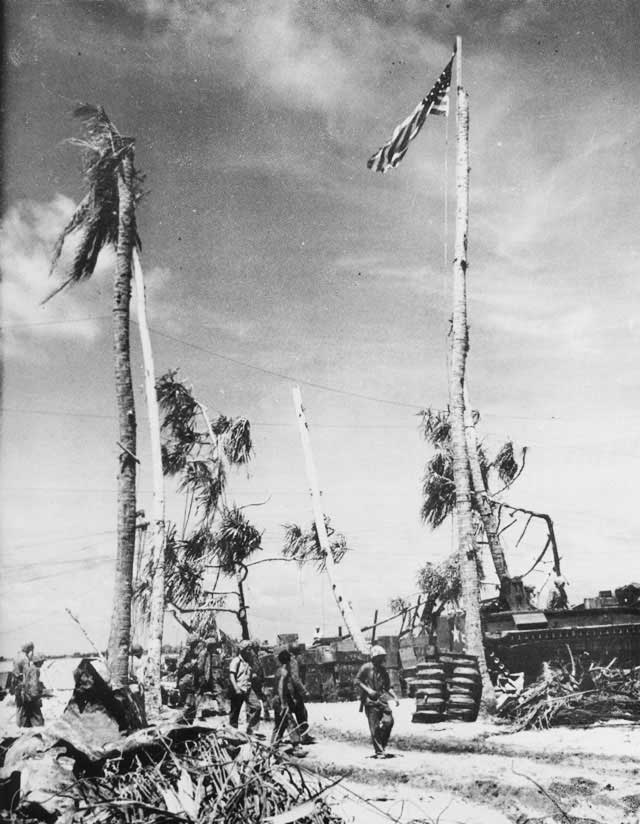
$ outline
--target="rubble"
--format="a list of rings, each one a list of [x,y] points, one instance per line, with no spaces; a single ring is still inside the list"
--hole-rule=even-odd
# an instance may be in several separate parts
[[[75,689],[62,717],[44,726],[21,730],[19,735],[5,738],[0,746],[4,758],[0,771],[0,808],[10,813],[12,822],[47,821],[62,824],[99,824],[103,822],[160,821],[253,822],[336,824],[340,821],[321,798],[326,788],[319,779],[311,779],[286,757],[287,741],[270,747],[226,725],[215,728],[209,724],[185,725],[170,718],[155,726],[147,728],[140,702],[127,688],[112,689],[100,672],[99,662],[83,659],[74,672]]]
[[[558,725],[578,725],[585,726],[605,720],[640,720],[640,669],[624,670],[610,666],[585,669],[579,676],[562,666],[553,667],[547,664],[541,677],[518,694],[509,696],[500,705],[498,714],[514,722],[518,729],[543,729]]]
[[[38,820],[66,824],[93,824],[144,820],[148,822],[190,821],[243,823],[298,821],[304,824],[340,824],[322,798],[328,784],[309,775],[287,759],[281,748],[262,744],[231,728],[214,729],[208,726],[188,726],[169,723],[130,734],[106,745],[99,752],[94,748],[78,749],[78,742],[65,739],[57,725],[22,736],[9,750],[1,774],[5,783],[10,782],[15,793],[17,773],[21,787],[10,808],[15,822]]]

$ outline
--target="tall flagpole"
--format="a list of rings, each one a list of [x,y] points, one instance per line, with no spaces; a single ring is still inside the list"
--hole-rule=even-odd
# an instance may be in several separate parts
[[[485,699],[491,697],[493,691],[489,680],[484,651],[480,612],[480,590],[477,566],[477,549],[473,525],[470,469],[465,430],[465,377],[468,348],[467,299],[466,273],[468,266],[467,254],[469,222],[469,116],[468,97],[462,85],[462,54],[461,37],[456,38],[456,219],[452,293],[453,297],[452,334],[449,382],[449,396],[451,412],[451,434],[453,457],[453,471],[456,494],[456,513],[462,596],[462,601],[465,612],[466,651],[477,656],[485,691]]]

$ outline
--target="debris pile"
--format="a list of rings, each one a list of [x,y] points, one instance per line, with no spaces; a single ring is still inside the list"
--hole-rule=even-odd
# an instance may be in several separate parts
[[[11,810],[13,822],[55,821],[59,824],[94,824],[141,821],[155,823],[175,821],[247,824],[254,822],[298,822],[304,824],[337,824],[341,821],[321,797],[329,786],[285,758],[278,749],[252,740],[235,729],[175,725],[139,731],[118,742],[117,752],[110,748],[107,757],[75,751],[59,739],[56,743],[57,758],[65,751],[70,769],[66,786],[57,786],[57,799],[37,799],[22,792]]]
[[[622,670],[611,666],[586,668],[579,677],[564,667],[552,667],[547,664],[541,677],[519,694],[507,697],[498,710],[499,715],[506,717],[515,722],[519,729],[544,728],[561,725],[578,725],[583,726],[606,720],[619,719],[640,721],[640,670]]]

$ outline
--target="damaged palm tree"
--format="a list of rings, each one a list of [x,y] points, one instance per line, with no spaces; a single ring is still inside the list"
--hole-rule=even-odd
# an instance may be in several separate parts
[[[94,273],[100,252],[108,245],[115,247],[116,259],[113,295],[113,340],[120,451],[118,481],[117,550],[112,614],[108,648],[112,677],[120,684],[125,683],[128,673],[128,655],[130,639],[132,586],[136,531],[136,421],[130,357],[130,307],[133,251],[138,244],[135,210],[136,203],[141,194],[141,179],[134,167],[134,139],[120,135],[101,107],[84,104],[77,107],[74,113],[83,123],[84,131],[83,138],[70,141],[82,149],[83,170],[87,193],[75,210],[56,243],[51,264],[52,273],[58,268],[63,250],[71,235],[77,241],[63,280],[49,296],[48,300],[68,286],[89,279]]]
[[[180,536],[174,526],[168,531],[167,540],[166,602],[179,610],[194,613],[193,629],[208,634],[217,634],[216,611],[225,610],[223,597],[215,595],[220,574],[233,575],[239,583],[238,597],[243,601],[242,581],[244,559],[259,546],[260,533],[252,527],[239,509],[226,505],[226,490],[229,471],[234,467],[245,465],[251,457],[252,447],[249,421],[243,417],[231,419],[221,414],[211,420],[204,405],[195,398],[191,389],[178,379],[176,371],[170,371],[157,380],[156,389],[163,416],[162,429],[163,436],[162,455],[165,474],[178,478],[178,490],[185,495],[185,512]],[[206,573],[212,567],[218,570],[213,588],[207,591],[204,584]],[[237,610],[230,610],[238,616],[244,633],[246,621],[246,604],[241,604]],[[233,547],[238,561],[233,572],[229,572]],[[141,581],[140,597],[147,597],[149,592]],[[220,560],[219,551],[222,550],[225,563]]]
[[[220,521],[214,536],[214,549],[217,560],[217,564],[222,574],[231,578],[235,578],[237,588],[238,606],[237,618],[240,624],[243,640],[249,640],[250,636],[247,615],[247,608],[243,584],[248,572],[246,561],[257,551],[261,549],[262,534],[250,523],[240,508],[233,506],[223,510]]]
[[[488,487],[490,481],[497,479],[502,485],[501,492],[512,485],[524,468],[526,446],[518,459],[512,441],[505,442],[491,460],[482,445],[477,441],[476,428],[480,415],[476,412],[468,412],[466,426],[472,493],[472,509],[483,530],[497,576],[501,584],[510,577],[504,551],[499,536],[499,521],[496,504],[489,496]],[[451,441],[451,428],[450,413],[429,409],[422,412],[422,427],[425,438],[435,451],[426,466],[423,482],[423,501],[421,512],[423,520],[433,528],[439,526],[455,512],[456,491],[453,475],[453,451]]]

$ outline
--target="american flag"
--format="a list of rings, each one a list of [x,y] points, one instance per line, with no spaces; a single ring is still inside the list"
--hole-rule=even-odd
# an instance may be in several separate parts
[[[451,83],[452,68],[454,56],[453,55],[430,91],[408,118],[396,127],[391,139],[370,158],[367,163],[368,168],[384,173],[387,169],[396,167],[406,154],[410,141],[416,137],[423,125],[427,115],[442,115],[447,116],[449,111],[449,90]]]

